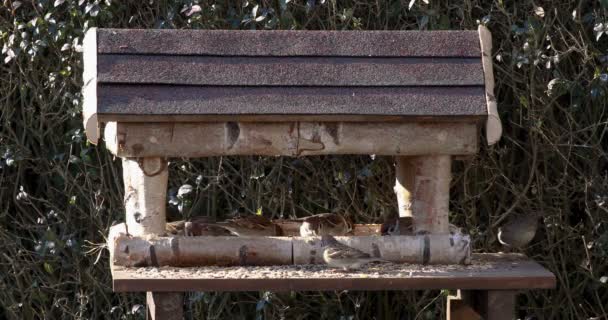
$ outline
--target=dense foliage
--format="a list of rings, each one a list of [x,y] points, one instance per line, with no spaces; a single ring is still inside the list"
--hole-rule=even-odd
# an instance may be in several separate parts
[[[87,0],[4,0],[0,4],[0,160],[0,318],[23,319],[46,318],[143,319],[143,295],[115,294],[111,292],[107,252],[101,247],[110,225],[123,219],[121,165],[103,147],[86,144],[81,123],[82,33],[91,26],[127,28],[404,30],[475,29],[479,22],[488,26],[494,37],[497,95],[505,132],[502,141],[494,147],[483,147],[477,158],[455,164],[450,218],[473,235],[477,252],[500,251],[495,229],[504,219],[517,214],[540,212],[544,217],[537,237],[525,252],[555,273],[559,282],[558,289],[520,294],[518,315],[527,319],[608,319],[608,108],[608,0],[494,0],[391,0],[383,1],[291,0],[266,1],[160,0],[135,1]],[[345,212],[363,222],[375,222],[397,210],[392,188],[394,170],[389,157],[324,157],[300,158],[219,158],[172,161],[169,206],[172,218],[195,215],[218,215],[262,211],[264,215],[290,217],[329,211]],[[186,303],[189,317],[215,319],[436,319],[443,313],[445,292],[428,292],[242,293],[190,293]],[[173,198],[174,191],[186,182],[196,187],[190,199]]]

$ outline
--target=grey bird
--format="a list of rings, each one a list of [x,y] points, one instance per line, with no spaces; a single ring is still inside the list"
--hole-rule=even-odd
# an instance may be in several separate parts
[[[535,235],[538,225],[538,214],[531,214],[527,215],[519,215],[512,218],[500,227],[498,229],[498,239],[500,243],[509,248],[514,249],[521,249],[528,245]]]
[[[300,227],[300,235],[301,237],[329,235],[338,236],[345,235],[351,231],[352,231],[352,225],[343,215],[335,213],[322,213],[300,219],[303,221]]]
[[[327,265],[334,268],[340,268],[346,271],[355,270],[366,264],[373,262],[388,262],[382,259],[373,257],[369,254],[355,248],[350,247],[339,242],[331,235],[323,235],[321,241],[321,245],[323,249],[323,258]]]

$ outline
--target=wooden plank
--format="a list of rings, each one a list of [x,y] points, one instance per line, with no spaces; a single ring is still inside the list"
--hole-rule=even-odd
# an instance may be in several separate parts
[[[369,123],[357,122],[299,123],[281,122],[277,123],[257,122],[147,123],[112,123],[107,124],[104,135],[107,148],[114,154],[120,157],[200,157],[230,155],[275,155],[295,156],[333,154],[419,155],[424,154],[456,154],[461,155],[477,153],[478,135],[477,125],[473,123]]]
[[[154,84],[234,86],[347,86],[456,86],[483,85],[484,77],[480,58],[375,58],[353,57],[227,57],[179,56],[120,55],[113,54],[98,56],[98,83]]]
[[[469,31],[301,31],[279,30],[274,31],[226,30],[110,29],[98,29],[99,46],[97,51],[101,54],[117,53],[134,54],[186,55],[266,56],[354,56],[377,57],[407,56],[418,57],[479,57],[480,53],[477,31]]]
[[[133,85],[103,84],[98,86],[98,116],[111,121],[113,114],[131,115],[134,117],[142,115],[300,115],[366,115],[411,116],[444,116],[449,117],[470,116],[485,117],[487,113],[483,87],[383,87],[379,88],[359,87],[340,88],[336,87],[212,87],[157,85]]]
[[[362,290],[414,290],[437,289],[478,289],[482,290],[503,289],[550,289],[555,287],[556,281],[553,274],[535,262],[519,254],[474,254],[471,265],[464,266],[446,265],[423,266],[410,264],[380,264],[367,266],[358,271],[347,273],[340,272],[322,265],[269,266],[265,267],[212,267],[178,268],[169,267],[159,268],[126,268],[114,266],[113,279],[114,292],[160,291],[250,291],[267,290],[271,291]]]
[[[183,299],[184,297],[182,293],[156,292],[147,292],[146,296],[147,312],[147,320],[183,320]]]

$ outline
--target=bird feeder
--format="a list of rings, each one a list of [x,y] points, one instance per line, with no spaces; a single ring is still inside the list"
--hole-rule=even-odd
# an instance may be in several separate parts
[[[148,312],[152,319],[181,319],[181,291],[389,290],[462,289],[458,296],[449,298],[448,319],[464,319],[465,310],[490,319],[512,319],[515,290],[555,287],[554,275],[521,254],[471,254],[470,236],[452,231],[448,220],[452,160],[467,159],[478,152],[480,128],[485,127],[486,143],[495,144],[500,138],[502,129],[496,105],[491,57],[491,33],[481,25],[477,31],[269,31],[88,29],[84,41],[84,125],[88,140],[96,145],[102,137],[109,151],[122,159],[125,191],[126,222],[111,228],[109,242],[114,290],[121,292],[148,292]],[[287,231],[280,237],[185,237],[165,235],[166,214],[167,162],[170,158],[251,155],[296,156],[369,154],[394,156],[396,170],[395,187],[399,217],[412,219],[413,235],[379,236],[379,225],[356,225],[352,236],[338,237],[339,241],[394,262],[388,266],[373,266],[346,274],[337,274],[323,265],[318,239],[301,238]],[[289,223],[285,223],[282,230],[290,230]]]

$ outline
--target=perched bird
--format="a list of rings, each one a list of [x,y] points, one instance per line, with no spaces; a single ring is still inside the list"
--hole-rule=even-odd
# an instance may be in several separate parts
[[[300,227],[300,236],[304,237],[313,236],[331,235],[336,236],[344,235],[348,233],[352,230],[352,224],[342,215],[334,213],[323,213],[299,219],[303,221]]]
[[[187,221],[183,220],[166,223],[166,233],[175,236],[232,236],[233,234],[227,229],[214,223],[214,220],[208,217],[198,217]]]
[[[381,259],[372,257],[371,255],[355,248],[350,247],[339,242],[331,235],[322,235],[321,245],[323,249],[323,258],[327,265],[336,268],[341,268],[345,271],[354,270],[360,268],[361,266],[371,262],[387,262]]]
[[[237,236],[278,236],[282,234],[280,227],[267,218],[260,215],[250,215],[246,216],[229,219],[223,222],[219,222],[216,224],[228,230],[233,234]]]
[[[538,220],[539,216],[536,214],[531,214],[527,215],[521,215],[514,217],[508,221],[498,229],[498,239],[500,243],[509,248],[515,248],[520,249],[526,246],[535,236],[538,225]]]

